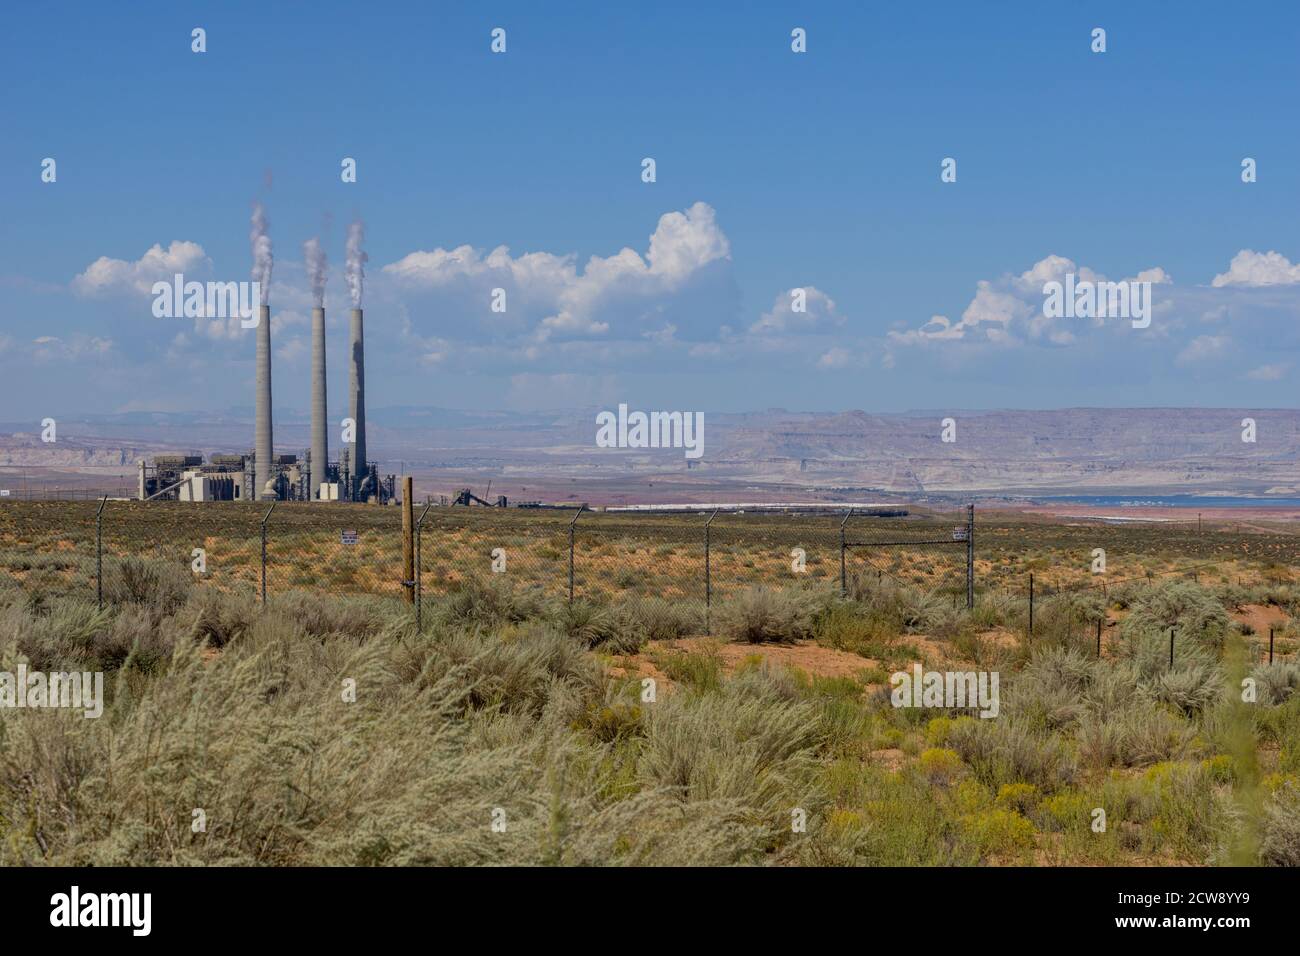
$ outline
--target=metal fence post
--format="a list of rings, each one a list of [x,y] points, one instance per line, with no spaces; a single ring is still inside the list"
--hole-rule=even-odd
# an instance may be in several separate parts
[[[415,628],[418,632],[424,628],[423,614],[424,608],[424,585],[421,580],[420,567],[420,554],[425,550],[420,543],[420,533],[424,525],[424,517],[433,506],[433,501],[425,501],[424,510],[420,512],[420,520],[415,523]]]
[[[568,529],[569,541],[568,580],[568,602],[572,603],[574,595],[574,561],[575,539],[575,524],[585,509],[586,505],[582,504],[571,521]]]
[[[1028,634],[1031,639],[1033,632],[1034,610],[1034,576],[1032,572],[1029,575],[1029,604],[1028,627]]]
[[[102,514],[109,496],[105,494],[101,500],[96,515],[96,564],[97,596],[98,610],[103,611],[102,566]]]
[[[847,595],[846,560],[846,536],[845,527],[854,510],[853,507],[849,508],[839,526],[840,552],[840,575],[841,597],[846,599]]]
[[[1170,632],[1170,644],[1169,665],[1171,669],[1174,665],[1174,627],[1171,625]]]
[[[974,505],[972,502],[968,507],[967,532],[967,594],[966,605],[968,610],[973,609],[974,603]]]
[[[267,553],[267,522],[277,503],[274,500],[262,520],[260,532],[261,542],[261,602],[264,607],[266,603],[266,575]]]
[[[705,572],[706,600],[705,631],[706,635],[711,635],[711,533],[710,526],[718,512],[717,508],[705,523]]]
[[[1273,665],[1274,655],[1274,628],[1270,627],[1269,636],[1269,665]]]

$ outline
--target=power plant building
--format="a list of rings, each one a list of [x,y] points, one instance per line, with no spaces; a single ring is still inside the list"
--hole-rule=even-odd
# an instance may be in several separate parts
[[[324,308],[312,309],[312,351],[310,448],[301,455],[275,455],[273,432],[270,308],[261,304],[256,335],[256,365],[254,447],[248,454],[214,454],[205,462],[200,455],[161,455],[139,463],[138,492],[139,500],[229,501],[292,500],[348,501],[386,504],[396,500],[396,475],[380,476],[377,463],[368,459],[366,441],[363,309],[351,309],[348,359],[350,414],[356,440],[341,450],[338,461],[329,460],[325,326]]]

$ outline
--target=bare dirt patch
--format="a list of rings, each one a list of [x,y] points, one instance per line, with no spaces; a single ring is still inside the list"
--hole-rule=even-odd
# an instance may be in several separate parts
[[[996,628],[994,629],[980,632],[979,636],[981,640],[993,643],[1001,646],[1014,648],[1019,645],[1019,639],[1016,634],[1004,628]]]
[[[619,678],[630,677],[652,677],[658,685],[665,687],[671,687],[673,683],[649,658],[646,651],[633,655],[624,655],[614,658],[614,663],[608,668],[611,675]]]
[[[1270,628],[1281,630],[1288,620],[1288,616],[1281,608],[1271,605],[1248,604],[1243,606],[1239,611],[1234,611],[1230,614],[1234,620],[1244,624],[1248,624],[1256,635],[1267,636]]]
[[[715,643],[710,646],[719,656],[724,672],[730,674],[748,658],[759,657],[770,666],[793,667],[813,676],[826,677],[855,677],[879,662],[849,652],[823,647],[812,641],[802,641],[792,644]],[[650,676],[661,682],[671,682],[650,660],[654,654],[668,652],[696,652],[706,649],[696,639],[651,641],[638,654],[615,657],[611,672],[616,676]]]
[[[803,641],[792,644],[753,644],[731,643],[721,645],[719,650],[725,669],[730,672],[747,658],[757,655],[770,665],[774,664],[789,667],[795,667],[813,676],[832,677],[853,677],[879,662],[849,652],[823,647],[812,641]]]

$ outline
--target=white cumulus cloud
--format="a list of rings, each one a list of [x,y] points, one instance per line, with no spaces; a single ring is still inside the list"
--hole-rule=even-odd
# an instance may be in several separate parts
[[[1249,250],[1241,250],[1232,259],[1227,272],[1215,276],[1211,283],[1213,287],[1287,285],[1300,283],[1300,264],[1293,265],[1286,257],[1274,251],[1259,253]]]
[[[72,288],[79,296],[92,297],[126,293],[149,294],[155,281],[171,281],[175,274],[209,269],[211,264],[202,246],[194,242],[173,240],[166,250],[156,243],[137,260],[131,261],[101,256],[73,279]]]
[[[578,337],[640,337],[647,332],[682,325],[671,317],[674,310],[670,299],[690,289],[711,265],[730,260],[730,246],[711,206],[699,201],[684,211],[662,214],[643,254],[626,247],[610,256],[592,256],[580,271],[575,256],[538,252],[512,256],[508,247],[499,245],[486,255],[469,246],[413,252],[381,270],[408,290],[454,294],[470,309],[499,328],[528,333],[535,342]],[[506,290],[506,312],[493,314],[486,309],[494,288]]]
[[[781,292],[776,295],[771,309],[765,313],[750,327],[750,331],[757,334],[803,333],[816,333],[829,332],[845,323],[844,316],[838,313],[834,300],[813,285]],[[796,312],[794,307],[801,299],[802,311]]]

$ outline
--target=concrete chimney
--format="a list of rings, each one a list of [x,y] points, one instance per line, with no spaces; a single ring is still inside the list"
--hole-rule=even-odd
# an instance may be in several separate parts
[[[364,374],[363,309],[355,308],[351,310],[350,333],[350,367],[351,371],[350,392],[351,400],[350,415],[355,424],[355,440],[351,457],[353,474],[358,477],[356,484],[359,491],[364,495],[361,483],[365,476],[368,462],[366,446],[365,417]]]
[[[257,331],[255,414],[255,464],[254,497],[259,500],[268,497],[265,489],[272,476],[273,441],[272,430],[272,392],[271,369],[270,320],[269,305],[260,305]]]
[[[314,500],[320,498],[320,486],[325,480],[328,460],[326,378],[325,320],[323,308],[312,308],[312,369],[311,392],[311,469],[309,479],[309,493]]]

